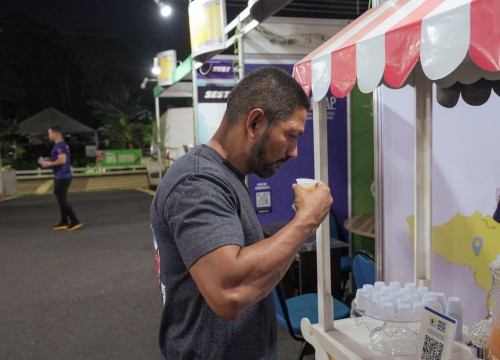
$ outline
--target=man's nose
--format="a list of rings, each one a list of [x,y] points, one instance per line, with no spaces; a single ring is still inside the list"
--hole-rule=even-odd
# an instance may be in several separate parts
[[[297,142],[295,142],[291,144],[290,145],[287,149],[286,155],[290,158],[294,159],[297,158],[298,154],[298,146]]]

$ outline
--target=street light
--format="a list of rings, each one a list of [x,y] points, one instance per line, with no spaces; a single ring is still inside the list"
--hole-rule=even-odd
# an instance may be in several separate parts
[[[172,11],[172,7],[170,5],[166,4],[165,4],[160,0],[153,0],[158,6],[160,9],[160,13],[163,17],[167,17],[171,15]]]
[[[157,80],[155,79],[151,79],[147,77],[145,77],[142,82],[140,86],[142,88],[140,89],[145,89],[147,84],[147,82],[157,82]]]
[[[160,2],[159,4],[158,4],[160,8],[160,12],[163,17],[167,17],[171,15],[172,11],[172,10],[171,6],[164,4]]]
[[[154,57],[154,64],[151,70],[152,74],[157,76],[158,75],[161,73],[161,67],[159,65],[158,58],[156,57]]]

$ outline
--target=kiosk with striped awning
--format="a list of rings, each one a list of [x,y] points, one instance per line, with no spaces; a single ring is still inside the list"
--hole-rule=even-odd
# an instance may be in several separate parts
[[[415,281],[420,285],[431,285],[431,245],[432,195],[431,191],[432,167],[432,94],[434,82],[438,91],[452,89],[459,83],[461,89],[485,84],[500,96],[500,0],[388,0],[381,5],[369,10],[295,65],[294,77],[309,95],[312,91],[315,151],[315,178],[328,182],[325,96],[330,88],[334,96],[342,98],[348,95],[356,84],[363,93],[374,92],[374,117],[377,122],[378,104],[377,88],[381,83],[396,89],[411,83],[415,88],[416,119],[415,144]],[[356,354],[362,349],[347,345],[351,342],[344,331],[350,319],[338,321],[340,330],[334,328],[330,276],[329,244],[322,239],[329,239],[328,219],[317,229],[318,257],[318,292],[319,324],[312,325],[307,319],[302,319],[302,332],[306,338],[316,349],[316,358],[327,359],[327,353],[338,359],[365,359],[363,355]],[[383,240],[380,202],[376,194],[376,251],[377,275],[379,279],[383,273]],[[375,170],[377,195],[382,187],[379,180],[380,169]]]

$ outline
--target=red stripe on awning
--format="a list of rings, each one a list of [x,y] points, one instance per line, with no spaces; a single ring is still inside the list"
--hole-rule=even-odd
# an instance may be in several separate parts
[[[307,96],[309,96],[311,89],[312,80],[311,77],[311,64],[310,60],[295,65],[293,71],[293,76],[298,83],[300,84]]]
[[[500,2],[492,0],[472,0],[471,5],[471,37],[469,51],[470,57],[477,66],[485,70],[495,72],[500,71]]]
[[[298,63],[294,69],[294,76],[307,93],[318,85],[319,92],[326,91],[325,77],[320,79],[317,84],[312,84],[313,77],[325,76],[325,65],[330,65],[330,88],[334,96],[341,98],[346,96],[351,91],[359,77],[375,73],[370,71],[370,62],[365,49],[385,52],[384,64],[379,56],[373,66],[377,71],[373,78],[362,79],[367,80],[370,88],[384,65],[383,77],[388,85],[395,88],[403,86],[408,77],[421,57],[425,67],[424,72],[433,79],[440,79],[453,71],[451,67],[458,66],[467,50],[473,62],[478,68],[492,72],[500,72],[500,0],[470,0],[470,10],[468,1],[457,2],[441,0],[427,0],[413,4],[413,0],[392,0],[368,11]],[[396,17],[401,20],[384,33],[384,47],[380,49],[381,32],[388,28],[383,24],[387,21],[395,23]],[[459,32],[461,23],[457,19],[464,22],[464,26],[469,26],[468,16],[470,16],[470,28],[464,28],[467,39],[459,34],[455,40],[453,30]],[[363,72],[356,68],[356,60],[365,67]],[[426,41],[422,52],[422,37],[424,33]],[[363,53],[363,58],[355,59]],[[382,25],[382,30],[375,30]],[[429,28],[423,29],[423,24]]]
[[[416,9],[402,21],[386,32],[385,43],[385,48],[386,64],[384,74],[385,81],[390,87],[398,88],[402,86],[418,61],[420,56],[421,34],[422,18],[428,14],[441,4],[445,0],[439,0],[431,2],[425,2]]]
[[[400,0],[386,10],[369,23],[361,30],[359,31],[341,45],[338,50],[333,51],[331,55],[331,79],[330,88],[335,97],[343,98],[351,91],[355,84],[357,79],[356,58],[356,43],[379,26],[403,6],[411,0]]]

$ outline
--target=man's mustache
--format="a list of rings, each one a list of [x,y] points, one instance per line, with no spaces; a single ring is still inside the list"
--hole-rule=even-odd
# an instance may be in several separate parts
[[[281,163],[284,163],[290,159],[290,158],[288,155],[287,157],[280,159],[274,162],[273,165]]]

